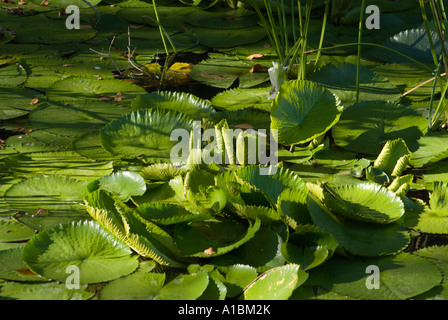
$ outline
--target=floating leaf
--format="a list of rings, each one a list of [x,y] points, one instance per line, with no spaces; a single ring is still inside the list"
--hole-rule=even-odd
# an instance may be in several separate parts
[[[313,196],[310,195],[307,200],[307,205],[313,222],[324,230],[332,234],[341,247],[347,251],[355,255],[366,256],[375,256],[385,254],[392,254],[402,250],[410,243],[410,236],[405,228],[395,223],[385,224],[369,224],[348,220],[344,220],[331,213],[328,208]]]
[[[364,101],[353,105],[346,109],[333,129],[333,133],[336,144],[350,151],[369,154],[379,154],[387,141],[401,138],[406,144],[409,149],[414,150],[416,140],[425,134],[427,130],[427,120],[412,109],[395,103],[384,101]]]
[[[408,299],[429,290],[440,283],[441,279],[441,273],[434,264],[420,257],[412,255],[408,253],[401,253],[396,255],[372,258],[354,258],[350,259],[339,257],[335,257],[319,268],[319,274],[322,275],[322,285],[330,290],[354,299],[383,300],[401,300]],[[366,285],[373,285],[372,275],[372,271],[368,271],[368,266],[373,266],[377,268],[378,272],[376,279],[378,288],[373,288],[369,289]]]
[[[338,99],[329,91],[317,85],[307,81],[287,81],[282,86],[279,93],[273,103],[271,114],[271,129],[278,129],[278,142],[286,145],[301,144],[308,142],[317,137],[323,134],[333,126],[338,120],[342,112]]]
[[[330,209],[344,216],[358,221],[387,224],[397,220],[404,214],[404,205],[400,198],[396,196],[393,192],[377,184],[369,183],[359,183],[359,184],[332,186],[324,185],[324,202]]]
[[[79,268],[79,283],[94,283],[112,280],[130,273],[136,269],[138,265],[137,256],[133,255],[129,247],[117,239],[96,222],[92,221],[63,224],[41,232],[30,240],[23,249],[23,259],[31,270],[49,279],[65,282],[71,273],[66,268],[74,266]]]
[[[310,81],[316,82],[332,92],[340,99],[342,105],[348,106],[356,102],[356,82],[357,66],[354,64],[328,64],[306,78]],[[379,100],[390,101],[397,101],[400,97],[400,93],[396,86],[391,83],[387,78],[378,74],[366,67],[360,66],[359,93],[359,101]]]
[[[301,272],[299,265],[289,264],[284,266],[271,269],[261,275],[251,284],[244,290],[244,300],[285,300],[289,298],[298,284],[306,279],[308,275],[305,273]]]
[[[120,200],[125,201],[129,200],[129,196],[136,196],[143,195],[146,190],[146,184],[143,178],[137,173],[126,171],[119,172],[115,172],[111,174],[98,179],[99,187],[100,188],[118,196]]]
[[[130,113],[112,121],[101,130],[100,135],[102,147],[111,153],[125,157],[136,157],[141,156],[166,160],[170,159],[172,148],[178,143],[171,140],[171,134],[176,129],[184,129],[189,131],[193,128],[192,120],[188,119],[183,115],[177,112],[161,110],[156,109],[154,110],[142,110]]]

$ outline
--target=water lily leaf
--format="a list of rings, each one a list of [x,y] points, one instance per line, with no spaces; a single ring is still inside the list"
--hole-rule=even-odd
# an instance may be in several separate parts
[[[165,109],[177,111],[187,115],[196,120],[202,120],[202,118],[207,118],[215,111],[209,101],[199,98],[191,94],[180,92],[175,92],[164,91],[149,93],[136,97],[132,102],[131,107],[136,110],[155,108]]]
[[[36,152],[25,155],[20,155],[9,157],[5,160],[5,163],[8,168],[13,171],[16,176],[25,177],[30,177],[39,174],[47,174],[62,175],[81,180],[92,180],[111,173],[113,170],[111,162],[101,162],[95,163],[90,160],[83,157],[73,151],[55,151],[53,152]]]
[[[173,239],[168,233],[150,221],[142,219],[136,212],[119,200],[111,197],[106,191],[100,189],[88,194],[85,200],[87,212],[105,228],[122,241],[126,243],[135,251],[144,257],[148,257],[163,265],[172,266],[182,266],[181,258]]]
[[[241,88],[249,88],[260,84],[269,80],[269,76],[267,72],[257,72],[251,73],[252,64],[249,60],[243,61],[237,59],[237,58],[221,54],[214,54],[208,59],[194,65],[189,75],[195,80],[215,87],[228,89],[237,79],[240,79],[239,86]],[[240,35],[240,31],[231,31],[236,33],[239,38]]]
[[[171,140],[171,134],[176,129],[192,130],[193,126],[192,120],[178,112],[173,111],[145,109],[127,114],[111,122],[100,131],[100,135],[101,143],[105,150],[115,155],[132,158],[141,156],[169,161],[171,150],[178,142]]]
[[[332,257],[334,252],[338,245],[338,244],[332,235],[322,230],[316,226],[310,225],[302,225],[297,227],[294,233],[290,233],[288,241],[282,245],[282,254],[289,263],[294,263],[300,265],[303,270],[308,270],[316,267]]]
[[[212,220],[193,222],[186,224],[177,224],[175,228],[174,238],[181,253],[185,256],[192,256],[205,258],[224,254],[240,246],[251,239],[260,227],[260,220],[257,219],[254,223],[249,223],[249,227],[228,219],[222,218],[217,218]]]
[[[103,300],[148,300],[153,299],[158,295],[164,284],[165,280],[165,274],[141,272],[137,272],[132,274],[112,281],[103,288],[100,293],[100,298]]]
[[[412,155],[407,147],[405,142],[401,139],[397,139],[392,141],[388,141],[385,145],[375,161],[373,167],[383,171],[388,175],[392,177],[400,176],[405,169]]]
[[[143,22],[153,26],[157,26],[157,21],[155,15],[154,9],[151,4],[143,1],[126,1],[120,3],[120,7],[122,7],[118,14],[119,17],[134,23],[141,23]],[[190,6],[171,6],[157,5],[157,11],[160,24],[165,28],[174,28],[179,29],[185,24],[184,17],[190,13],[195,12],[200,10]]]
[[[361,183],[357,184],[333,186],[324,185],[324,203],[332,210],[338,213],[354,220],[366,222],[387,224],[397,220],[404,214],[404,205],[400,198],[391,191],[380,185],[372,183]]]
[[[0,120],[6,120],[26,115],[32,110],[37,107],[40,99],[38,99],[42,97],[41,94],[36,91],[28,89],[22,88],[6,88],[0,87]]]
[[[154,164],[146,167],[139,173],[143,178],[147,180],[160,181],[168,181],[179,175],[183,175],[185,171],[177,167],[168,163]]]
[[[86,291],[87,285],[80,286],[80,289],[68,289],[65,283],[61,284],[56,282],[44,283],[45,284],[37,283],[3,282],[5,283],[0,283],[0,297],[8,299],[28,300],[86,300],[93,297],[95,293]]]
[[[82,182],[68,177],[52,175],[36,175],[36,176],[23,180],[13,185],[6,191],[4,196],[9,205],[16,210],[20,211],[24,211],[37,216],[44,216],[51,213],[68,219],[72,215],[76,216],[86,211],[81,204],[86,191],[87,182]],[[49,212],[38,212],[40,210]]]
[[[383,45],[395,50],[423,63],[429,64],[433,64],[434,62],[432,57],[431,48],[426,30],[423,28],[417,28],[415,29],[409,29],[401,32],[393,36],[383,43]],[[410,61],[403,57],[384,49],[375,49],[375,56],[384,61],[395,63],[405,63]],[[436,32],[431,31],[431,38],[434,45],[434,49],[437,56],[441,53],[441,43]]]
[[[204,272],[200,272],[192,274],[184,275],[182,274],[178,276],[165,285],[160,291],[157,297],[154,298],[157,300],[195,300],[203,294],[207,287],[209,283],[209,278],[208,273]]]
[[[244,290],[244,300],[287,300],[300,282],[303,282],[308,277],[308,273],[300,272],[300,266],[295,264],[288,264],[284,266],[271,269],[261,275],[251,284]]]
[[[199,213],[194,213],[187,210],[182,206],[176,204],[166,203],[160,203],[157,202],[153,203],[145,203],[137,207],[137,211],[140,216],[146,220],[152,221],[157,224],[165,225],[169,225],[186,222],[206,220],[211,218],[210,215],[203,214]]]
[[[17,64],[13,64],[0,68],[0,86],[3,87],[13,87],[17,86],[21,84],[26,81],[27,75],[25,70],[21,65]]]
[[[80,42],[88,40],[94,37],[97,31],[88,24],[85,28],[75,29],[67,29],[65,25],[65,20],[56,20],[50,19],[41,14],[30,16],[26,16],[26,23],[23,23],[19,20],[12,22],[8,22],[7,26],[16,33],[15,41],[21,43],[33,43],[56,44],[72,42]],[[79,3],[84,3],[81,1],[76,1]]]
[[[9,219],[0,219],[0,242],[4,242],[23,241],[28,240],[35,235],[34,230],[23,224]]]
[[[442,132],[440,133],[433,133],[423,136],[418,139],[418,149],[414,152],[412,157],[410,161],[410,164],[416,167],[422,167],[430,164],[435,163],[448,157],[448,134]]]
[[[383,64],[372,69],[377,73],[385,77],[399,89],[403,93],[407,93],[405,96],[412,99],[417,100],[427,99],[432,94],[434,81],[426,82],[435,76],[430,71],[426,70],[415,64],[409,63],[395,63],[393,64]],[[435,92],[439,92],[440,88],[436,85]],[[410,90],[415,88],[415,90],[410,91]]]
[[[272,100],[268,100],[269,96],[270,87],[262,87],[260,88],[248,88],[246,89],[238,88],[226,90],[214,96],[211,101],[213,105],[221,109],[231,111],[249,108],[257,110],[268,111],[270,112],[272,103]]]
[[[109,281],[131,273],[138,267],[137,255],[132,255],[131,249],[112,235],[98,223],[94,221],[83,221],[85,222],[63,224],[43,231],[31,239],[24,247],[22,257],[24,261],[30,269],[46,278],[63,282],[67,280],[68,274],[65,269],[70,266],[75,266],[79,268],[79,283],[95,283]]]
[[[447,259],[448,255],[447,253],[448,246],[445,245],[443,246],[434,245],[434,246],[423,248],[416,251],[412,254],[422,257],[435,264],[443,274],[443,280],[441,284],[426,292],[419,296],[415,297],[415,299],[423,299],[446,300],[448,297],[447,279],[448,263]]]
[[[95,102],[102,101],[114,101],[114,100],[118,93],[121,93],[121,99],[119,103],[126,104],[130,104],[133,98],[146,92],[143,88],[128,82],[114,79],[97,80],[72,76],[56,82],[47,89],[46,94],[49,100],[53,101],[62,102],[77,101],[82,100]]]
[[[238,178],[240,179],[256,190],[258,190],[264,194],[271,204],[276,205],[279,197],[283,191],[289,188],[298,191],[305,191],[306,187],[305,182],[297,175],[292,171],[286,168],[279,168],[274,174],[266,175],[260,175],[260,166],[251,165],[240,169],[235,172]]]
[[[28,70],[29,75],[26,81],[26,86],[40,90],[45,90],[59,80],[64,79],[70,76],[75,76],[89,78],[94,80],[101,79],[113,79],[113,73],[107,69],[98,69],[98,66],[92,61],[79,59],[67,59],[53,58],[53,59],[46,57],[44,58],[38,57],[36,58],[26,58],[24,63],[29,71]]]
[[[256,269],[248,265],[237,264],[227,267],[225,271],[225,279],[224,283],[227,288],[227,297],[234,297],[242,293],[245,288],[253,281],[257,278],[258,274]]]
[[[379,154],[387,141],[401,138],[410,150],[414,150],[416,141],[427,132],[427,120],[412,109],[395,103],[384,101],[364,101],[353,105],[346,109],[341,116],[338,122],[333,128],[333,133],[336,144],[350,151],[368,154]]]
[[[425,206],[423,212],[419,215],[418,222],[416,228],[417,229],[423,232],[429,233],[444,234],[448,234],[448,183],[434,182],[434,187],[433,191],[430,196],[429,204],[429,208]]]
[[[47,281],[47,280],[39,276],[27,268],[25,264],[22,260],[22,247],[18,247],[7,250],[0,250],[0,278],[5,280],[22,281]]]
[[[340,100],[342,105],[348,106],[356,102],[356,83],[357,65],[345,63],[343,64],[328,64],[306,78],[307,80],[318,83],[337,95]],[[359,101],[376,100],[395,101],[400,98],[400,92],[395,85],[390,82],[387,78],[378,74],[366,67],[360,66]]]
[[[281,253],[281,249],[283,242],[282,238],[274,231],[269,228],[262,228],[255,233],[254,237],[245,243],[240,247],[224,255],[213,258],[213,264],[219,266],[229,266],[237,264],[249,265],[256,268],[257,272],[265,272],[265,271],[285,264],[285,259]]]
[[[198,10],[184,16],[184,21],[194,26],[218,29],[239,29],[257,25],[258,21],[258,18],[254,11],[238,8],[240,9],[224,9],[220,8],[219,10]]]
[[[314,223],[324,230],[332,234],[341,247],[347,251],[355,255],[366,256],[375,256],[385,254],[392,254],[402,250],[410,243],[410,237],[405,228],[395,223],[385,224],[369,224],[348,220],[344,220],[331,213],[328,208],[313,195],[309,195],[307,201],[307,205],[312,219]]]
[[[146,190],[146,184],[143,178],[138,173],[126,171],[122,171],[118,172],[115,172],[109,175],[103,177],[97,180],[99,184],[99,188],[107,191],[117,196],[121,200],[125,202],[129,200],[130,196],[136,196],[143,195]]]
[[[51,7],[63,8],[67,8],[67,6],[71,5],[75,5],[80,8],[90,8],[90,6],[86,3],[81,0],[67,1],[69,0],[47,0],[48,4],[47,5]],[[92,0],[94,1],[89,1],[92,6],[95,6],[101,2],[101,0]],[[42,1],[36,0],[31,0],[30,2],[40,5],[42,5]]]
[[[441,280],[441,273],[434,264],[420,257],[406,253],[401,253],[396,255],[371,258],[354,258],[350,259],[339,257],[335,257],[319,268],[319,272],[324,280],[322,285],[327,289],[354,299],[381,300],[404,300],[420,294],[438,285]],[[379,285],[378,289],[373,289],[369,290],[366,285],[373,281],[369,278],[372,272],[366,272],[368,266],[376,266],[379,272],[378,277]]]
[[[271,129],[278,129],[278,142],[286,145],[301,144],[308,142],[324,133],[332,127],[338,120],[342,112],[338,99],[329,91],[317,85],[307,81],[287,81],[281,87],[279,93],[273,102],[271,114]]]
[[[251,27],[232,29],[216,29],[201,27],[194,27],[193,30],[199,40],[199,43],[207,47],[214,48],[226,48],[233,47],[246,44],[255,43],[261,40],[266,37],[265,30],[261,27],[256,25]]]
[[[56,134],[68,136],[78,136],[89,131],[98,130],[114,119],[129,112],[130,108],[115,103],[113,104],[101,101],[96,102],[78,101],[74,101],[69,103],[52,103],[43,108],[36,109],[29,115],[29,121],[31,125],[44,131]]]

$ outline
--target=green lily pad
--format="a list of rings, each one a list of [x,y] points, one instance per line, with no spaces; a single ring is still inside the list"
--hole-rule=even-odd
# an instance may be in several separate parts
[[[320,84],[335,94],[341,100],[341,104],[347,107],[356,102],[356,82],[357,66],[353,64],[344,63],[342,64],[328,64],[306,78],[308,80]],[[359,101],[375,100],[397,101],[400,97],[400,92],[395,85],[390,82],[386,77],[380,75],[366,67],[362,66],[360,68],[359,93]]]
[[[414,29],[409,29],[401,32],[393,36],[383,43],[384,46],[388,47],[408,56],[420,62],[427,64],[433,64],[434,62],[432,56],[430,44],[426,30],[423,28],[418,28]],[[384,61],[395,63],[407,63],[409,60],[390,51],[380,48],[375,50],[375,56]],[[437,56],[441,54],[441,45],[436,32],[431,31],[431,39],[434,44],[434,48]]]
[[[18,281],[48,281],[29,270],[22,260],[22,247],[18,247],[13,249],[5,250],[0,250],[0,279]]]
[[[386,101],[364,101],[353,105],[346,109],[341,116],[338,123],[333,128],[333,133],[336,144],[350,151],[368,154],[379,154],[386,142],[400,138],[404,141],[410,150],[415,150],[415,142],[427,132],[427,120],[412,109],[399,104]]]
[[[100,293],[100,298],[103,300],[146,300],[153,299],[160,293],[165,281],[165,274],[140,272],[137,272],[130,275],[112,281],[103,288]]]
[[[245,9],[224,9],[220,8],[219,10],[198,10],[184,16],[184,21],[194,26],[204,27],[208,28],[219,29],[239,29],[248,27],[256,25],[258,22],[258,18],[254,11],[249,10]]]
[[[129,200],[130,196],[139,196],[144,194],[146,190],[146,184],[144,180],[138,173],[126,171],[122,171],[116,172],[98,179],[99,187],[100,188],[118,196],[123,202]]]
[[[271,129],[278,129],[278,142],[286,145],[301,144],[308,142],[317,137],[323,134],[333,126],[338,120],[343,110],[337,98],[328,90],[313,83],[306,81],[287,81],[281,86],[280,90],[273,103],[271,113]]]
[[[5,67],[0,68],[0,86],[3,87],[13,87],[17,86],[21,84],[26,81],[27,75],[25,70],[21,65],[17,64],[12,64]]]
[[[36,109],[29,115],[29,122],[32,126],[44,131],[59,135],[70,136],[78,136],[88,131],[98,130],[114,119],[129,112],[131,108],[115,103],[111,103],[100,101],[96,102],[76,101],[68,103],[52,103],[43,108]]]
[[[94,37],[97,31],[89,25],[85,28],[75,29],[67,29],[65,25],[65,21],[48,19],[43,15],[26,16],[26,23],[23,23],[17,19],[17,22],[10,22],[6,25],[16,33],[15,41],[21,43],[35,43],[54,44],[85,41]],[[80,1],[78,2],[82,3],[84,2]]]
[[[373,256],[396,253],[404,249],[410,243],[410,236],[405,228],[395,223],[385,224],[368,224],[341,218],[333,214],[321,201],[310,195],[307,200],[307,205],[313,222],[324,230],[332,234],[341,247],[345,250],[355,255],[366,256]]]
[[[88,183],[65,177],[53,175],[37,175],[19,182],[10,187],[5,193],[5,199],[11,207],[17,210],[35,214],[39,211],[39,209],[48,211],[48,213],[60,214],[66,216],[75,215],[85,211],[81,204],[86,191],[86,184]],[[41,215],[45,215],[42,211]]]
[[[408,299],[429,290],[440,283],[441,279],[441,273],[434,264],[420,257],[405,253],[395,255],[372,258],[354,258],[350,259],[339,257],[335,257],[321,267],[318,274],[321,275],[322,286],[330,290],[354,299],[381,300],[401,300]],[[370,278],[372,271],[368,271],[368,266],[372,266],[377,267],[373,270],[378,270],[377,278],[378,284],[378,289],[373,288],[369,289],[366,285],[370,285],[374,281]]]
[[[112,235],[95,221],[86,221],[84,222],[63,224],[41,232],[30,240],[24,248],[22,258],[31,270],[49,279],[65,282],[71,272],[67,272],[67,267],[79,267],[79,283],[95,283],[109,281],[131,273],[138,267],[137,255],[132,255],[131,249]]]
[[[308,276],[305,272],[300,272],[300,265],[290,264],[285,265],[285,266],[274,268],[265,272],[265,273],[261,275],[251,284],[245,289],[244,294],[245,300],[287,300],[300,282],[304,282]]]
[[[195,222],[191,222],[187,224],[177,224],[175,228],[174,238],[181,253],[185,256],[193,256],[205,258],[224,254],[240,246],[244,243],[251,239],[260,227],[259,219],[247,226],[228,219],[221,218],[211,220]]]
[[[239,88],[247,88],[255,86],[269,80],[269,76],[267,72],[255,72],[251,73],[252,65],[249,60],[245,61],[239,60],[235,58],[221,54],[214,54],[208,59],[199,63],[194,65],[190,73],[190,75],[194,80],[202,82],[215,87],[228,89],[238,78],[239,80]],[[232,31],[235,32],[239,34],[237,31]]]
[[[270,112],[272,104],[272,100],[268,100],[269,96],[270,87],[263,87],[261,88],[248,88],[246,89],[238,88],[226,90],[214,96],[211,101],[213,105],[221,109],[231,111],[249,108],[257,110],[268,111]]]
[[[81,100],[94,102],[105,101],[116,101],[122,104],[130,104],[133,98],[146,92],[143,88],[131,83],[117,79],[95,80],[88,78],[84,78],[72,76],[56,82],[47,89],[46,94],[49,100],[58,102],[81,101]]]
[[[190,131],[193,127],[192,121],[185,116],[175,111],[145,109],[125,115],[111,122],[100,131],[101,145],[110,153],[124,157],[133,157],[144,156],[150,158],[162,159],[166,161],[170,159],[171,150],[178,142],[170,140],[172,132],[176,129],[184,129]]]
[[[39,92],[33,90],[22,88],[8,88],[0,87],[0,120],[7,120],[26,115],[32,110],[35,109],[41,95]]]
[[[56,282],[44,283],[45,284],[37,283],[3,282],[5,283],[0,283],[0,297],[5,299],[30,300],[86,300],[93,297],[95,293],[86,291],[86,285],[80,287],[80,289],[68,289],[65,284],[60,284]]]
[[[405,211],[404,205],[400,198],[396,196],[393,192],[380,185],[372,183],[359,183],[358,184],[331,186],[326,185],[323,187],[324,197],[324,203],[332,210],[344,216],[358,221],[387,224],[397,220],[403,215]]]
[[[131,107],[136,110],[155,108],[165,109],[177,111],[187,115],[196,120],[202,120],[203,117],[207,118],[215,112],[211,104],[208,100],[201,99],[191,94],[180,92],[175,92],[163,91],[161,92],[148,93],[137,97],[132,101]]]
[[[8,242],[25,241],[30,239],[35,234],[34,230],[23,224],[9,219],[0,219],[0,242]]]

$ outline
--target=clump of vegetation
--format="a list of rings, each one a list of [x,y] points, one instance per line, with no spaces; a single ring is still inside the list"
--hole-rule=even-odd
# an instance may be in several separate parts
[[[0,4],[0,131],[2,140],[0,154],[0,299],[108,299],[207,300],[406,299],[446,299],[448,242],[448,135],[446,131],[446,20],[443,1],[371,1],[287,0],[207,1],[142,0],[74,2],[80,9],[81,29],[66,29],[65,1],[7,1]],[[187,141],[188,157],[172,162],[172,151],[179,142],[172,139],[172,132],[181,129],[194,135],[198,122],[203,132],[213,133],[214,140]],[[380,30],[365,28],[366,5],[376,5],[380,11]],[[279,163],[254,163],[249,160],[272,152]],[[250,144],[268,137],[264,151],[250,149]],[[379,271],[375,288],[369,287],[371,265]],[[216,157],[214,162],[204,161],[206,152]],[[239,129],[234,136],[228,135],[229,129]]]

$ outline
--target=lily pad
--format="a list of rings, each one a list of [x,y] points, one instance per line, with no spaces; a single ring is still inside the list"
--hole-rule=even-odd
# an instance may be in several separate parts
[[[260,227],[260,221],[258,220],[248,226],[243,225],[227,219],[220,218],[201,222],[191,222],[185,225],[181,224],[176,225],[175,229],[174,238],[181,253],[185,256],[193,256],[205,258],[224,254],[240,246],[244,243],[251,239]]]
[[[300,272],[300,265],[289,264],[269,270],[260,276],[244,290],[244,296],[245,300],[285,300],[289,298],[299,283],[303,281],[309,276],[305,273]]]
[[[322,285],[330,290],[354,299],[383,300],[399,300],[408,299],[429,290],[440,283],[441,279],[441,273],[434,264],[420,257],[412,255],[408,253],[403,253],[395,255],[382,257],[362,259],[358,258],[349,259],[340,257],[335,257],[321,267],[319,272],[324,280]],[[367,272],[367,266],[375,266],[378,271],[377,277],[378,285],[378,289],[368,289],[367,285],[372,283],[371,272]]]
[[[329,64],[308,76],[307,80],[320,84],[335,94],[341,100],[341,104],[347,107],[356,102],[356,82],[357,66],[353,64],[343,63],[341,64]],[[386,77],[382,76],[366,67],[360,66],[359,93],[359,101],[375,100],[392,101],[397,101],[400,97],[400,92],[395,85],[390,82]]]
[[[326,89],[313,83],[306,81],[287,81],[281,86],[280,91],[273,102],[271,114],[271,129],[278,129],[278,142],[286,145],[301,144],[308,142],[317,137],[323,134],[333,126],[338,120],[342,112],[342,108],[336,96]]]
[[[79,283],[95,283],[109,281],[131,273],[138,267],[137,255],[132,255],[131,249],[94,221],[86,221],[84,222],[63,224],[41,232],[30,240],[24,248],[22,258],[31,270],[49,279],[65,282],[71,273],[66,268],[76,266],[79,270]]]
[[[78,136],[89,131],[99,130],[114,119],[129,112],[130,108],[121,105],[117,103],[110,103],[101,101],[95,102],[77,101],[73,101],[69,103],[49,103],[46,107],[37,109],[32,112],[29,117],[29,121],[32,126],[44,131],[65,136]]]
[[[77,77],[72,76],[56,82],[47,89],[46,94],[49,100],[59,102],[80,101],[80,100],[96,102],[103,101],[116,101],[122,104],[130,104],[133,98],[146,92],[143,88],[131,83],[115,79],[111,79],[101,80]]]
[[[224,9],[220,8],[219,10],[213,9],[205,11],[206,10],[198,10],[184,16],[184,21],[194,26],[218,29],[240,29],[256,25],[258,22],[258,18],[254,11],[243,9]]]
[[[239,88],[247,88],[255,86],[269,80],[269,76],[267,72],[251,72],[252,67],[253,67],[251,63],[221,54],[213,54],[210,58],[195,65],[192,69],[190,75],[193,79],[215,87],[228,89],[238,78],[239,80]]]
[[[120,155],[123,157],[133,157],[144,156],[150,158],[162,159],[166,161],[170,159],[171,150],[178,142],[170,140],[172,132],[176,129],[192,130],[193,126],[192,121],[185,116],[175,111],[145,109],[125,115],[111,122],[100,131],[101,144],[107,151],[115,155]]]
[[[336,144],[350,151],[368,154],[379,154],[382,149],[388,140],[394,140],[400,138],[404,141],[410,150],[415,150],[415,144],[417,140],[427,132],[427,120],[412,109],[399,104],[386,101],[364,101],[353,105],[346,109],[341,116],[338,123],[333,128],[333,133]]]
[[[17,86],[21,84],[26,80],[27,76],[25,69],[20,65],[18,64],[12,64],[5,67],[0,68],[0,86],[3,87],[13,87]]]
[[[359,221],[387,224],[397,220],[404,214],[405,210],[404,205],[400,198],[396,196],[393,192],[380,185],[372,183],[358,183],[360,184],[331,186],[326,185],[323,187],[324,191],[324,202],[329,208],[346,217]]]

